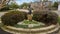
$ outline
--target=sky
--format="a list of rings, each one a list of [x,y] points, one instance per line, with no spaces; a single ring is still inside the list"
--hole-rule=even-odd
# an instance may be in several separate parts
[[[23,2],[29,3],[30,2],[34,2],[34,0],[16,0],[16,3],[20,4],[18,5],[25,3]]]
[[[34,0],[16,0],[15,2],[20,5],[21,4],[25,3],[23,2],[29,3],[30,2],[34,2]],[[60,1],[60,0],[50,0],[54,2],[56,1]]]

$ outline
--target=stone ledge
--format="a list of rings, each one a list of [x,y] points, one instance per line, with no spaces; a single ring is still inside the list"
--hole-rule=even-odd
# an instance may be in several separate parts
[[[39,28],[34,29],[30,29],[18,28],[10,26],[3,26],[6,27],[8,29],[18,30],[25,31],[38,31],[47,30],[52,29],[57,27],[54,27],[58,25],[51,25],[51,26]]]
[[[59,26],[57,25],[51,25],[51,26],[44,28],[46,27],[42,28],[33,29],[29,29],[17,28],[10,26],[1,27],[2,29],[8,32],[13,33],[32,33],[30,34],[35,33],[37,34],[37,33],[41,34],[42,33],[47,33],[45,34],[50,33],[57,31],[59,28]],[[53,28],[53,29],[52,30],[52,28]],[[10,30],[9,31],[9,29],[10,29]],[[50,29],[50,30],[49,31],[49,29]],[[46,30],[48,31],[45,31]]]

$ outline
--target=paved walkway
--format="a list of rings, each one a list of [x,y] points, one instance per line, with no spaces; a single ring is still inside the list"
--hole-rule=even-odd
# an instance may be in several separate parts
[[[11,33],[10,33],[3,31],[0,27],[0,34],[13,34]]]
[[[30,11],[23,9],[16,9],[19,11],[27,12],[28,13]],[[0,17],[6,13],[8,12],[0,12]]]
[[[60,17],[60,11],[56,10],[58,11],[53,11],[56,12]]]
[[[8,12],[0,12],[0,17],[6,13]]]

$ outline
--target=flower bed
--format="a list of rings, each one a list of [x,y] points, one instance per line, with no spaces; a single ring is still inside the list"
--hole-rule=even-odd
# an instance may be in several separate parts
[[[43,23],[32,20],[33,21],[25,20],[22,22],[17,23],[19,24],[14,25],[14,27],[19,28],[37,28],[44,27],[46,25],[44,24]]]

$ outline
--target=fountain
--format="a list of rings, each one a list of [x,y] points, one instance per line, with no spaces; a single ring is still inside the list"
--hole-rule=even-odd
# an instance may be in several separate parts
[[[59,24],[57,23],[56,25],[52,25],[44,27],[35,28],[31,28],[35,25],[36,25],[35,23],[34,25],[32,24],[28,25],[29,28],[19,28],[11,26],[6,26],[6,25],[2,27],[1,28],[5,31],[15,34],[52,34],[56,32],[57,31],[59,31]],[[45,2],[44,0],[43,2],[36,4],[34,4],[29,5],[29,12],[27,16],[28,16],[28,20],[31,21],[32,21],[32,14],[30,13],[32,13],[31,9],[31,5],[32,5],[32,9],[33,7],[36,12],[36,10],[39,11],[45,10],[44,11],[49,9],[45,7],[48,7],[44,4]],[[40,24],[36,24],[38,25],[40,25]],[[58,34],[58,33],[59,32],[55,33]],[[21,24],[22,24],[22,23],[21,22]]]

